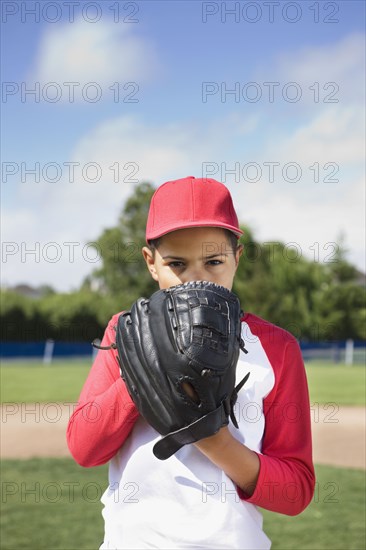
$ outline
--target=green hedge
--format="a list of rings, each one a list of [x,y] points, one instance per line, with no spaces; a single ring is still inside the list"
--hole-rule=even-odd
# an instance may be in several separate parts
[[[111,315],[119,310],[113,310],[113,306],[100,295],[89,291],[82,291],[65,294],[52,294],[39,299],[28,298],[11,291],[1,291],[1,328],[0,337],[1,341],[19,341],[28,342],[43,341],[49,338],[61,341],[76,342],[93,340],[98,334],[102,334]]]

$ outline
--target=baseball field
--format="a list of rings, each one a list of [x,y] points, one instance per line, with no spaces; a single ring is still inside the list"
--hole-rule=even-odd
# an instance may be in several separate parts
[[[100,498],[108,484],[107,465],[89,469],[81,468],[69,457],[65,440],[67,420],[89,370],[91,361],[54,362],[48,367],[34,361],[13,362],[3,363],[1,370],[1,454],[2,458],[1,473],[1,549],[97,549],[104,538]],[[365,366],[359,365],[348,366],[313,363],[307,365],[310,394],[317,482],[314,496],[310,505],[300,516],[290,517],[264,511],[265,530],[273,542],[272,549],[339,549],[362,550],[366,548],[365,529]]]

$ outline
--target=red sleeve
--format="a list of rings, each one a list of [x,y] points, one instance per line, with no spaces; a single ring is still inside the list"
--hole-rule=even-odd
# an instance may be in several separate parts
[[[263,407],[265,418],[265,428],[261,451],[258,455],[260,460],[260,470],[256,488],[252,496],[248,498],[243,491],[239,490],[239,495],[242,499],[271,511],[292,516],[299,514],[307,507],[313,496],[315,484],[315,476],[312,458],[312,444],[309,395],[305,369],[299,345],[292,335],[275,327],[282,333],[276,346],[264,337],[262,344],[273,367],[275,376],[275,384],[272,390],[264,400]]]
[[[129,395],[120,373],[116,349],[99,350],[82,390],[76,407],[69,421],[67,429],[67,443],[70,451],[76,462],[82,466],[88,467],[101,465],[109,461],[121,447],[128,436],[139,414]],[[111,319],[105,331],[101,346],[108,346],[115,341],[115,327],[119,314],[115,314]]]

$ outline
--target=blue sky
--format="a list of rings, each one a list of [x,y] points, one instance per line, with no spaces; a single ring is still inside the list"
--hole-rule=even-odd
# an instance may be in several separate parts
[[[92,256],[87,244],[97,238],[104,228],[115,225],[123,204],[137,182],[147,180],[157,185],[187,175],[210,175],[224,182],[231,190],[241,222],[251,225],[258,239],[294,243],[305,257],[328,261],[333,244],[343,233],[350,260],[365,270],[364,247],[365,220],[364,209],[364,3],[356,1],[326,2],[202,2],[198,1],[92,2],[28,2],[2,2],[2,284],[7,286],[19,283],[50,284],[61,291],[75,290],[90,271],[100,264]],[[25,93],[33,88],[37,94]]]

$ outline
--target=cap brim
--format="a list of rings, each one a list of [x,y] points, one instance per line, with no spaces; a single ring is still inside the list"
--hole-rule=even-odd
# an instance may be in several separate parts
[[[230,230],[232,232],[239,238],[244,234],[244,231],[237,227],[227,224],[220,224],[216,222],[212,221],[208,221],[204,223],[201,221],[197,222],[187,223],[181,226],[177,225],[171,225],[157,231],[152,232],[148,235],[146,235],[146,241],[148,241],[156,239],[174,231],[191,228],[200,227],[216,227]]]

